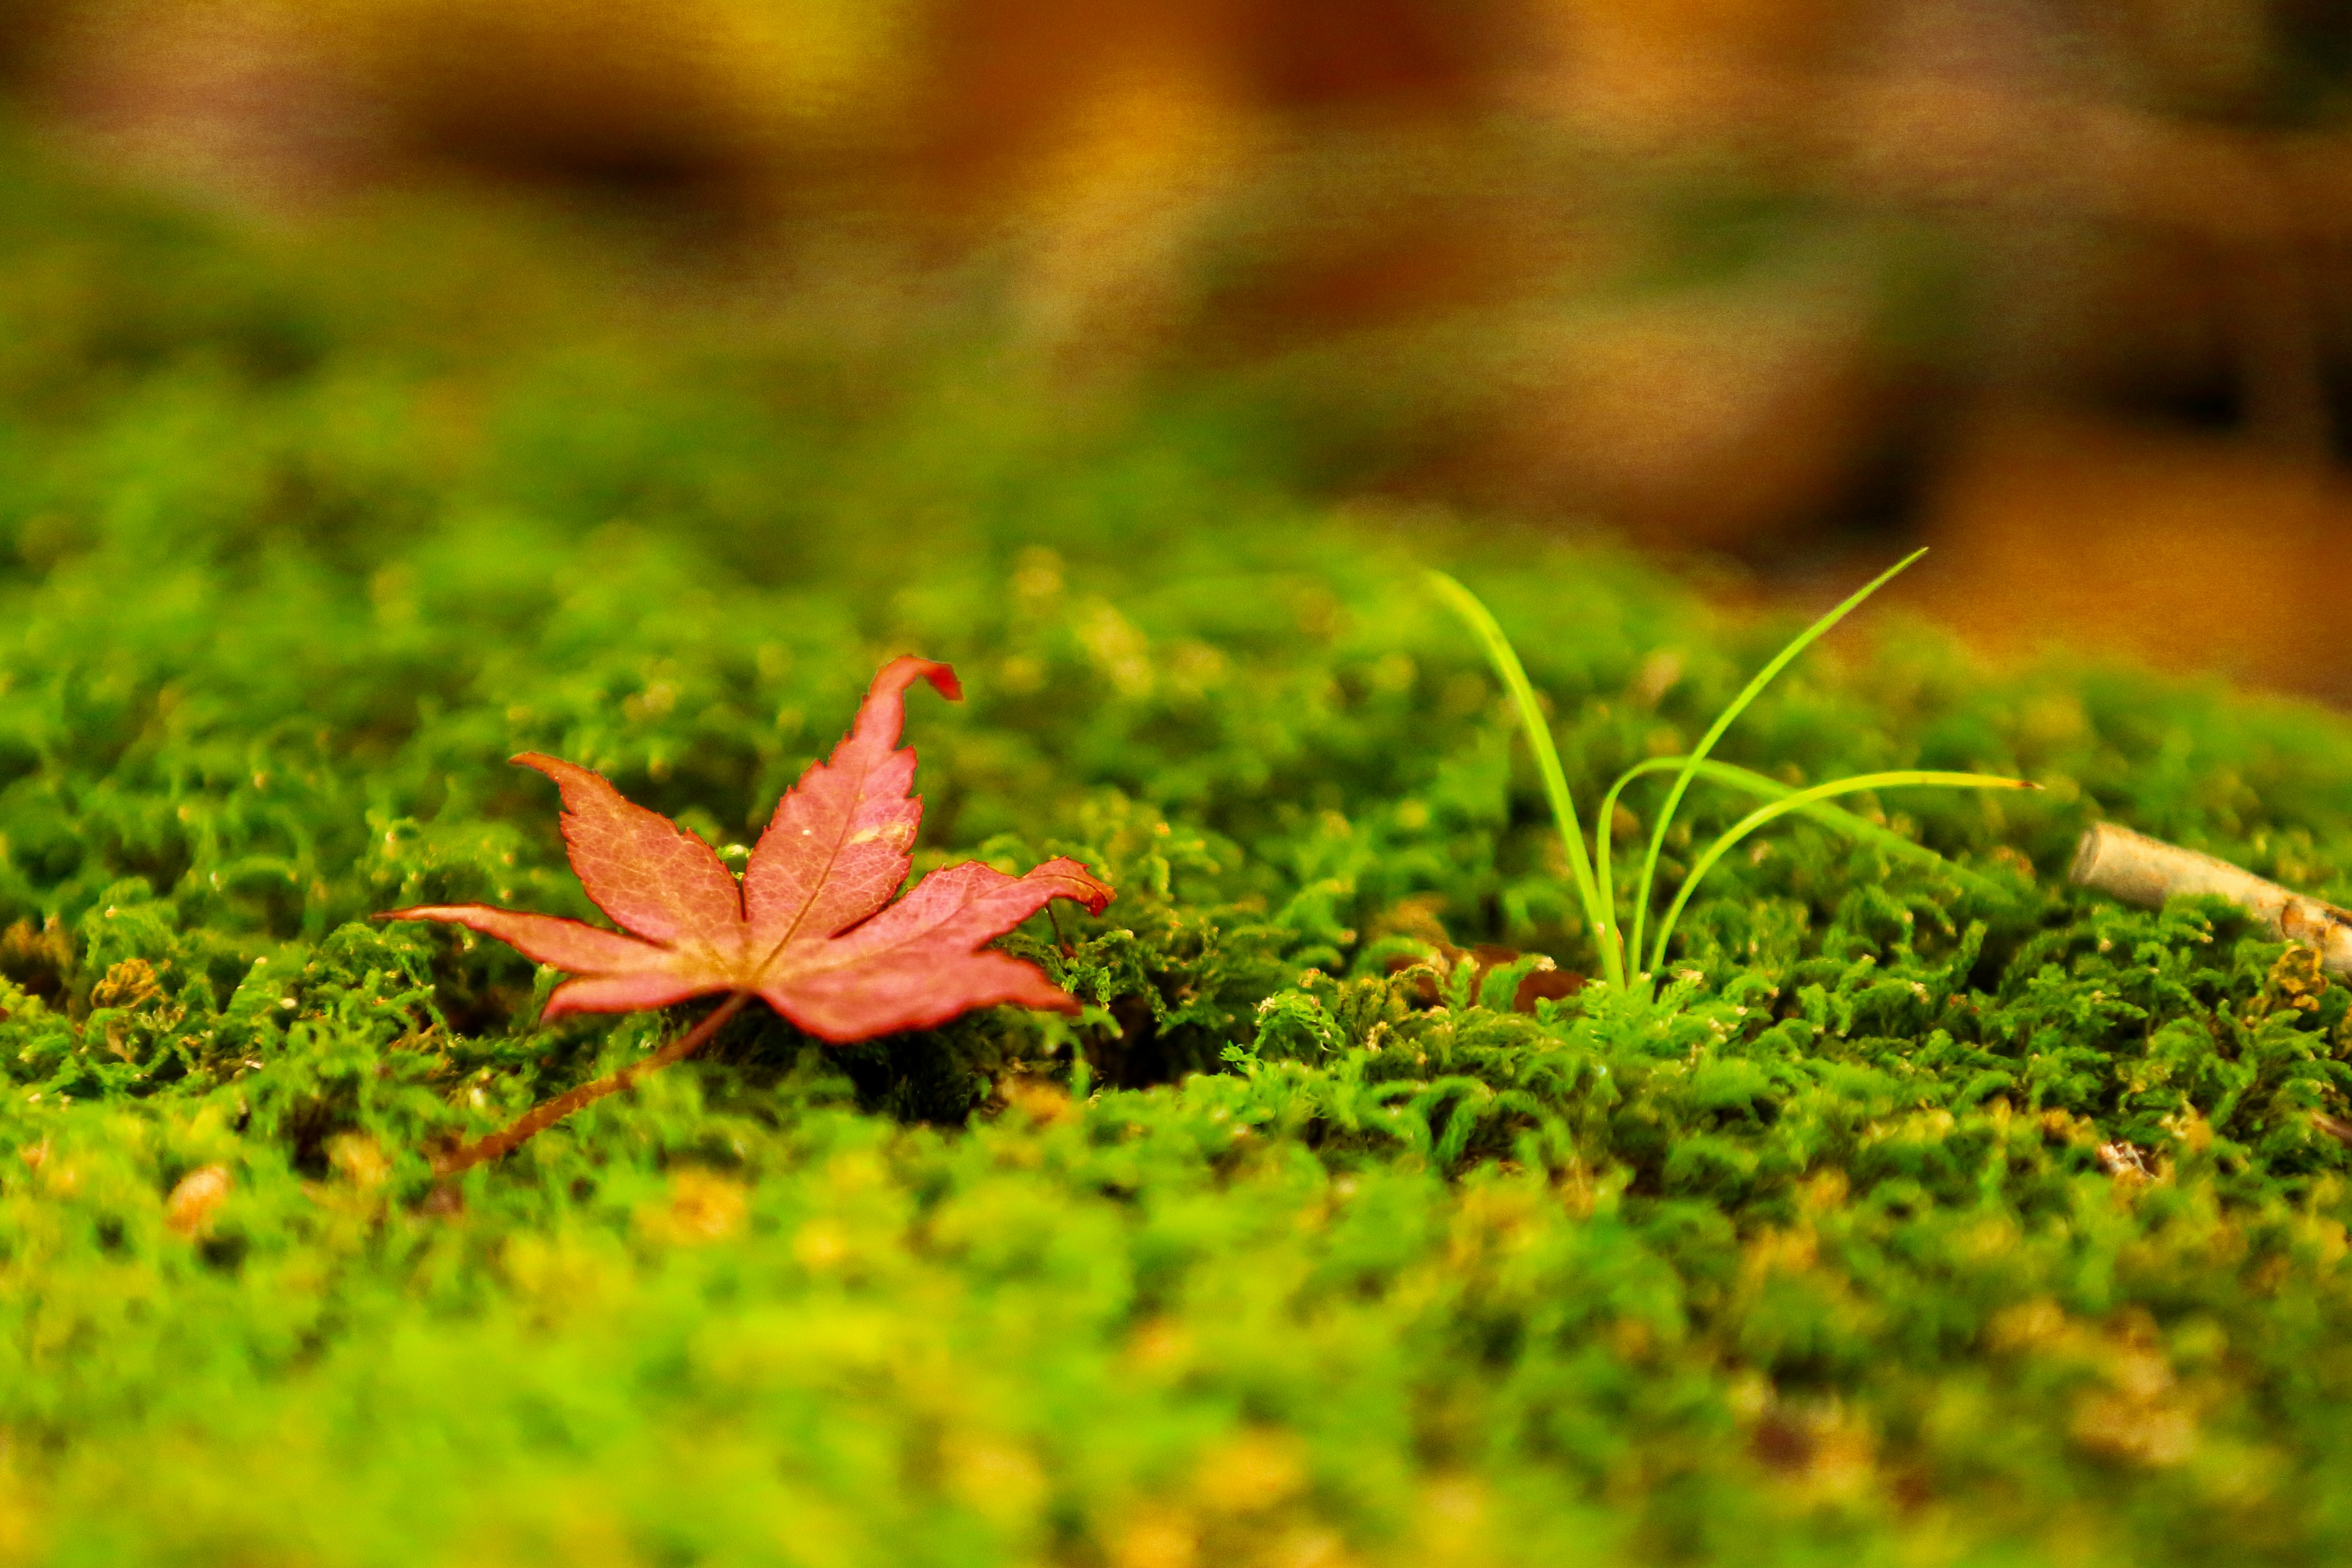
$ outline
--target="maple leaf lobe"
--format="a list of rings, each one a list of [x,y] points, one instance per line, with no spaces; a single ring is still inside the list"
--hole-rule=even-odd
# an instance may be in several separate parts
[[[899,749],[906,691],[917,679],[926,679],[947,699],[960,701],[962,690],[950,667],[910,657],[893,660],[877,675],[850,730],[827,760],[812,764],[779,802],[746,867],[742,885],[743,912],[760,940],[777,944],[808,933],[830,936],[875,913],[904,885],[923,806],[910,793],[916,762],[912,749]]]
[[[1058,857],[1017,878],[974,861],[935,871],[893,901],[908,873],[922,803],[910,794],[916,755],[899,745],[905,690],[919,679],[954,700],[961,688],[948,666],[903,657],[879,672],[845,739],[783,795],[739,881],[708,844],[664,816],[631,803],[593,770],[533,752],[513,759],[555,781],[563,799],[562,829],[571,860],[592,900],[624,930],[614,933],[579,921],[478,904],[412,907],[377,917],[453,922],[491,936],[574,976],[552,993],[543,1015],[643,1010],[719,992],[756,994],[803,1029],[835,1044],[937,1025],[977,1006],[1009,1004],[1074,1012],[1078,1004],[1028,961],[985,947],[1055,899],[1068,899],[1098,914],[1115,893],[1079,862]]]
[[[739,882],[710,845],[656,813],[629,802],[602,776],[586,768],[532,752],[510,759],[516,764],[538,770],[558,784],[565,809],[559,822],[572,863],[592,901],[625,930],[654,942],[728,942],[743,919]]]

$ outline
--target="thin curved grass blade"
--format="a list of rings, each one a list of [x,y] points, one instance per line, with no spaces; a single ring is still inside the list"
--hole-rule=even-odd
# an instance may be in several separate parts
[[[1635,888],[1629,951],[1636,956],[1641,952],[1647,912],[1664,837],[1688,785],[1721,735],[1790,663],[1889,582],[1927,552],[1924,547],[1910,553],[1816,620],[1784,647],[1722,710],[1684,764],[1657,816]]]
[[[1776,820],[1835,796],[1875,789],[1925,785],[1936,787],[2013,790],[2040,788],[2028,781],[1963,773],[1923,770],[1900,770],[1854,776],[1801,789],[1755,809],[1721,835],[1694,864],[1660,924],[1648,967],[1654,973],[1662,966],[1664,950],[1676,921],[1701,881],[1728,851],[1751,834]]]
[[[1946,875],[1980,896],[1999,898],[2007,895],[2001,885],[1927,847],[1837,805],[1818,800],[1797,807],[1797,816],[1887,853],[1891,858]],[[1710,758],[1699,761],[1696,778],[1769,801],[1783,801],[1801,793],[1800,788],[1751,770]],[[1602,809],[1612,813],[1623,787],[1641,777],[1679,768],[1690,760],[1684,755],[1649,759],[1627,770],[1612,786]]]
[[[1491,663],[1510,692],[1566,848],[1578,894],[1592,926],[1606,975],[1613,984],[1624,983],[1625,954],[1610,904],[1602,899],[1550,730],[1522,666],[1506,635],[1480,600],[1457,580],[1442,572],[1428,572],[1428,581],[1479,639]]]

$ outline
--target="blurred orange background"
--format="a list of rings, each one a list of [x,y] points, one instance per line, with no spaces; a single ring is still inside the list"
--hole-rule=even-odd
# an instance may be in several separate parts
[[[1940,548],[1913,600],[2000,650],[2058,639],[2327,697],[2352,698],[2352,7],[2320,0],[0,0],[0,70],[21,110],[88,161],[272,223],[393,188],[448,184],[644,213],[700,266],[755,288],[806,287],[814,275],[968,290],[995,313],[1006,348],[1076,401],[1229,384],[1289,412],[1339,492],[1434,500],[1548,527],[1604,527],[1659,552],[1735,557],[1770,590],[1815,597],[1915,540]]]

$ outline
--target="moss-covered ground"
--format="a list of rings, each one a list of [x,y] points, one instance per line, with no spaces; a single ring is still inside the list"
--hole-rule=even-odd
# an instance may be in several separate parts
[[[1243,1564],[2315,1563],[2352,1553],[2352,1163],[2312,1113],[2347,1114],[2347,993],[2210,907],[2136,914],[2063,888],[2074,835],[2105,814],[2338,898],[2352,890],[2352,729],[2332,715],[2107,670],[1981,671],[1924,629],[1874,616],[1811,657],[1731,732],[1727,756],[1790,778],[1907,764],[2025,773],[2044,794],[1864,802],[1979,875],[1964,885],[1795,827],[1725,867],[1685,923],[1669,995],[1538,997],[1496,947],[1590,963],[1541,796],[1480,653],[1418,579],[1444,563],[1488,597],[1528,658],[1585,803],[1627,761],[1682,747],[1791,626],[1720,614],[1625,560],[1500,530],[1296,500],[1246,415],[1062,419],[957,346],[708,313],[647,261],[571,265],[504,229],[416,216],[262,243],[76,186],[11,155],[0,195],[0,1562],[67,1564]],[[364,919],[399,903],[480,898],[583,916],[544,782],[503,760],[531,748],[585,762],[723,846],[740,843],[898,651],[956,661],[971,700],[914,700],[924,858],[1085,857],[1118,887],[1111,910],[1012,938],[1089,1003],[1077,1021],[1005,1013],[843,1051],[747,1014],[713,1049],[443,1187],[428,1152],[641,1052],[693,1015],[531,1023],[550,979],[498,944]]]

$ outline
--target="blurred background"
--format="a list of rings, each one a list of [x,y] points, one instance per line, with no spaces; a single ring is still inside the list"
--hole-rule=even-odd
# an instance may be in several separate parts
[[[2029,650],[2049,638],[2340,700],[2352,682],[2352,8],[2334,0],[0,0],[0,92],[41,141],[84,165],[262,228],[298,228],[417,192],[595,216],[583,233],[638,247],[640,287],[814,314],[867,345],[950,319],[1045,405],[1092,421],[1188,401],[1244,402],[1280,424],[1307,482],[1400,526],[1435,505],[1538,529],[1604,531],[1706,568],[1724,591],[1815,602],[1918,542],[1938,552],[1904,591],[1989,649]]]

